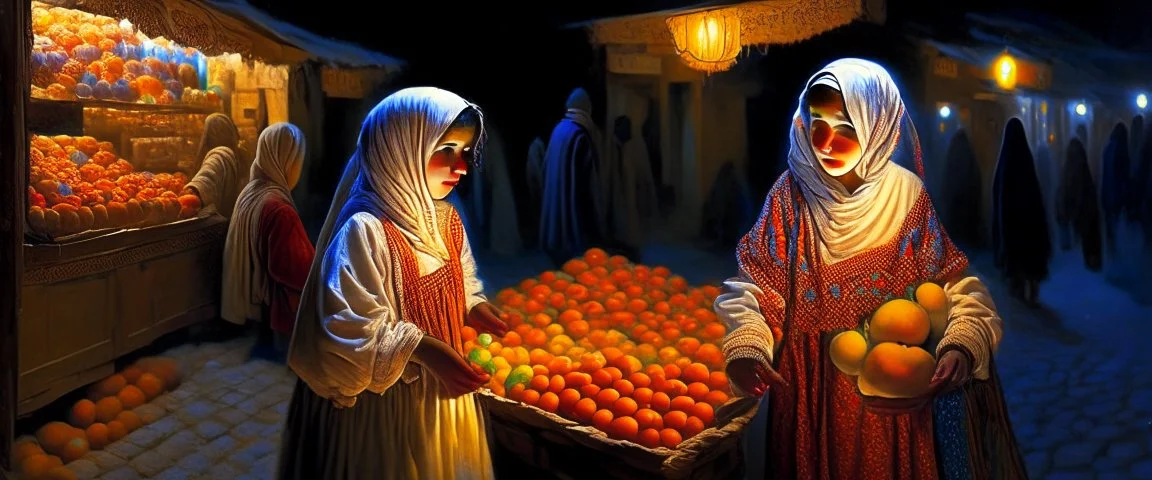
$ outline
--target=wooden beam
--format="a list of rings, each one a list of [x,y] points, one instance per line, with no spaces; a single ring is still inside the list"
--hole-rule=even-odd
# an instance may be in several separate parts
[[[30,13],[31,5],[29,0],[0,0],[0,76],[0,181],[0,470],[12,471],[11,456],[16,414],[18,362],[18,335],[17,328],[20,312],[23,238],[26,208],[25,204],[27,183],[26,171],[29,145],[25,123],[25,109],[30,93],[30,52],[32,41]]]

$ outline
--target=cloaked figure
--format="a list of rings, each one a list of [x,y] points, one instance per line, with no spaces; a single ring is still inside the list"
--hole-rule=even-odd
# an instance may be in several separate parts
[[[950,241],[919,176],[893,162],[901,137],[912,143],[917,172],[923,175],[915,133],[896,85],[882,66],[861,59],[840,59],[823,68],[807,84],[792,124],[788,168],[772,187],[758,221],[737,247],[740,276],[727,280],[714,308],[730,329],[723,343],[729,377],[740,394],[768,395],[769,428],[763,451],[748,450],[747,454],[767,457],[766,478],[882,480],[897,478],[1026,479],[1021,454],[1016,446],[992,358],[1002,335],[1002,321],[986,287],[967,272],[968,260]],[[906,297],[926,281],[939,284],[950,301],[947,327],[934,352],[936,365],[929,393],[917,402],[872,400],[866,403],[857,388],[857,378],[839,371],[830,360],[830,340],[836,333],[857,327],[890,298]]]
[[[1125,213],[1129,199],[1131,160],[1129,151],[1130,147],[1127,128],[1121,123],[1116,125],[1112,131],[1109,141],[1103,152],[1101,174],[1101,201],[1104,213],[1105,239],[1108,253],[1114,255],[1118,253],[1118,240],[1120,219]]]
[[[656,186],[653,179],[647,150],[643,140],[635,135],[634,127],[629,116],[618,116],[613,122],[613,134],[601,165],[601,182],[604,195],[603,211],[606,216],[607,236],[605,246],[614,247],[633,261],[639,261],[639,255],[645,241],[645,231],[650,227],[658,211]]]
[[[566,115],[554,128],[545,153],[543,195],[540,220],[540,245],[557,266],[581,254],[589,248],[603,246],[607,230],[600,170],[602,154],[600,131],[591,119],[592,101],[583,89],[577,87],[568,98]]]
[[[381,101],[365,118],[355,152],[347,164],[318,241],[316,257],[306,284],[288,356],[289,366],[298,376],[282,436],[278,479],[384,479],[492,479],[493,473],[484,414],[474,392],[490,379],[462,358],[465,326],[500,337],[508,331],[497,309],[486,300],[463,224],[458,213],[445,199],[474,164],[484,128],[480,109],[457,95],[437,88],[421,87],[402,89]]]
[[[542,138],[536,137],[529,146],[525,168],[525,176],[529,201],[526,207],[525,231],[530,233],[529,238],[524,238],[525,242],[533,246],[538,241],[539,224],[543,194],[545,153],[547,146]]]
[[[1037,177],[1032,153],[1028,143],[1022,122],[1017,118],[1013,118],[1007,123],[993,180],[993,197],[992,234],[994,262],[1009,282],[1011,292],[1033,306],[1038,302],[1039,284],[1049,276],[1048,264],[1052,254],[1049,225],[1041,188]]]
[[[314,256],[314,249],[295,206],[291,192],[299,181],[304,164],[306,144],[303,134],[294,124],[276,123],[265,129],[258,138],[256,157],[251,168],[251,179],[240,194],[230,223],[224,254],[222,301],[222,318],[240,326],[252,320],[258,330],[257,345],[253,352],[256,356],[274,359],[281,359],[294,326],[301,294]]]
[[[1152,124],[1148,124],[1143,135],[1144,140],[1141,147],[1132,180],[1133,190],[1133,196],[1139,198],[1133,213],[1140,225],[1143,236],[1143,246],[1152,247]]]
[[[946,180],[942,188],[940,203],[943,222],[952,239],[962,247],[977,247],[983,245],[983,235],[981,209],[983,191],[981,173],[966,132],[962,130],[955,134],[947,151],[945,163]]]
[[[1070,250],[1075,243],[1081,246],[1084,264],[1089,270],[1099,272],[1103,269],[1101,218],[1096,183],[1090,170],[1086,152],[1082,142],[1078,139],[1073,139],[1068,145],[1055,205],[1056,209],[1056,220],[1059,227],[1061,245],[1064,250]]]
[[[230,218],[233,214],[235,203],[241,191],[245,185],[244,180],[249,175],[242,172],[240,162],[232,148],[221,146],[209,150],[203,159],[200,169],[185,186],[184,193],[197,195],[200,199],[204,211],[215,211],[226,218]]]

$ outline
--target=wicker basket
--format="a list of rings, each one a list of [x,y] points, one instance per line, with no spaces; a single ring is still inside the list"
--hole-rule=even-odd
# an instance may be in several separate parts
[[[558,473],[569,473],[573,478],[626,479],[651,478],[680,479],[714,479],[731,478],[743,468],[743,458],[739,447],[742,429],[749,423],[756,412],[758,404],[753,398],[734,398],[718,410],[716,425],[685,441],[675,449],[662,448],[650,449],[631,442],[612,439],[596,428],[582,425],[552,413],[495,395],[486,389],[480,391],[479,398],[489,414],[493,439],[498,446],[518,456],[520,461],[533,467]]]

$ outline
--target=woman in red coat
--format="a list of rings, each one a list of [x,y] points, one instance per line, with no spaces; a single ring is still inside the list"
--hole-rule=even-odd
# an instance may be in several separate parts
[[[1026,479],[996,376],[993,356],[1002,335],[1001,320],[989,294],[978,278],[966,273],[968,261],[946,234],[918,175],[893,162],[902,135],[910,141],[918,170],[922,170],[916,138],[897,87],[883,66],[859,59],[842,59],[827,66],[809,81],[794,119],[787,170],[771,189],[758,222],[737,247],[740,276],[725,282],[726,290],[716,301],[717,314],[732,327],[723,344],[733,385],[754,396],[768,392],[769,432],[765,451],[770,479]],[[951,305],[946,329],[934,352],[937,362],[932,399],[865,404],[854,379],[838,370],[829,357],[829,342],[838,332],[856,328],[890,298],[908,298],[924,281],[943,285]]]
[[[305,148],[304,136],[296,126],[286,123],[277,123],[266,128],[259,137],[256,156],[251,169],[251,179],[239,196],[232,216],[225,248],[222,302],[222,318],[241,325],[248,321],[255,321],[259,330],[257,348],[253,353],[262,354],[275,342],[277,359],[282,357],[293,329],[300,297],[314,256],[314,248],[305,230],[292,200],[291,191],[299,180],[302,171]]]

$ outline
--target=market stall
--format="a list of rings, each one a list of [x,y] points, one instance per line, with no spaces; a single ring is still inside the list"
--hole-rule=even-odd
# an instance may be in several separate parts
[[[199,198],[183,189],[200,168],[199,145],[207,116],[218,113],[230,116],[241,134],[239,149],[254,153],[257,133],[270,122],[287,121],[308,125],[307,110],[296,105],[329,92],[348,94],[348,83],[379,84],[401,65],[395,59],[315,36],[264,17],[241,1],[86,1],[60,0],[5,7],[28,14],[3,16],[30,25],[31,35],[10,40],[28,54],[6,58],[4,84],[25,84],[24,98],[9,99],[18,113],[15,139],[25,147],[3,151],[24,163],[4,185],[22,195],[15,203],[24,220],[12,233],[24,239],[15,263],[19,280],[15,345],[6,345],[5,354],[15,349],[15,368],[16,398],[2,403],[6,420],[29,413],[73,390],[111,374],[116,359],[146,345],[162,335],[217,315],[221,258],[228,219],[200,205]],[[326,86],[319,72],[334,70],[343,81]],[[309,137],[311,157],[318,158],[321,142]],[[296,46],[307,42],[322,53]],[[2,29],[20,30],[17,22]]]

